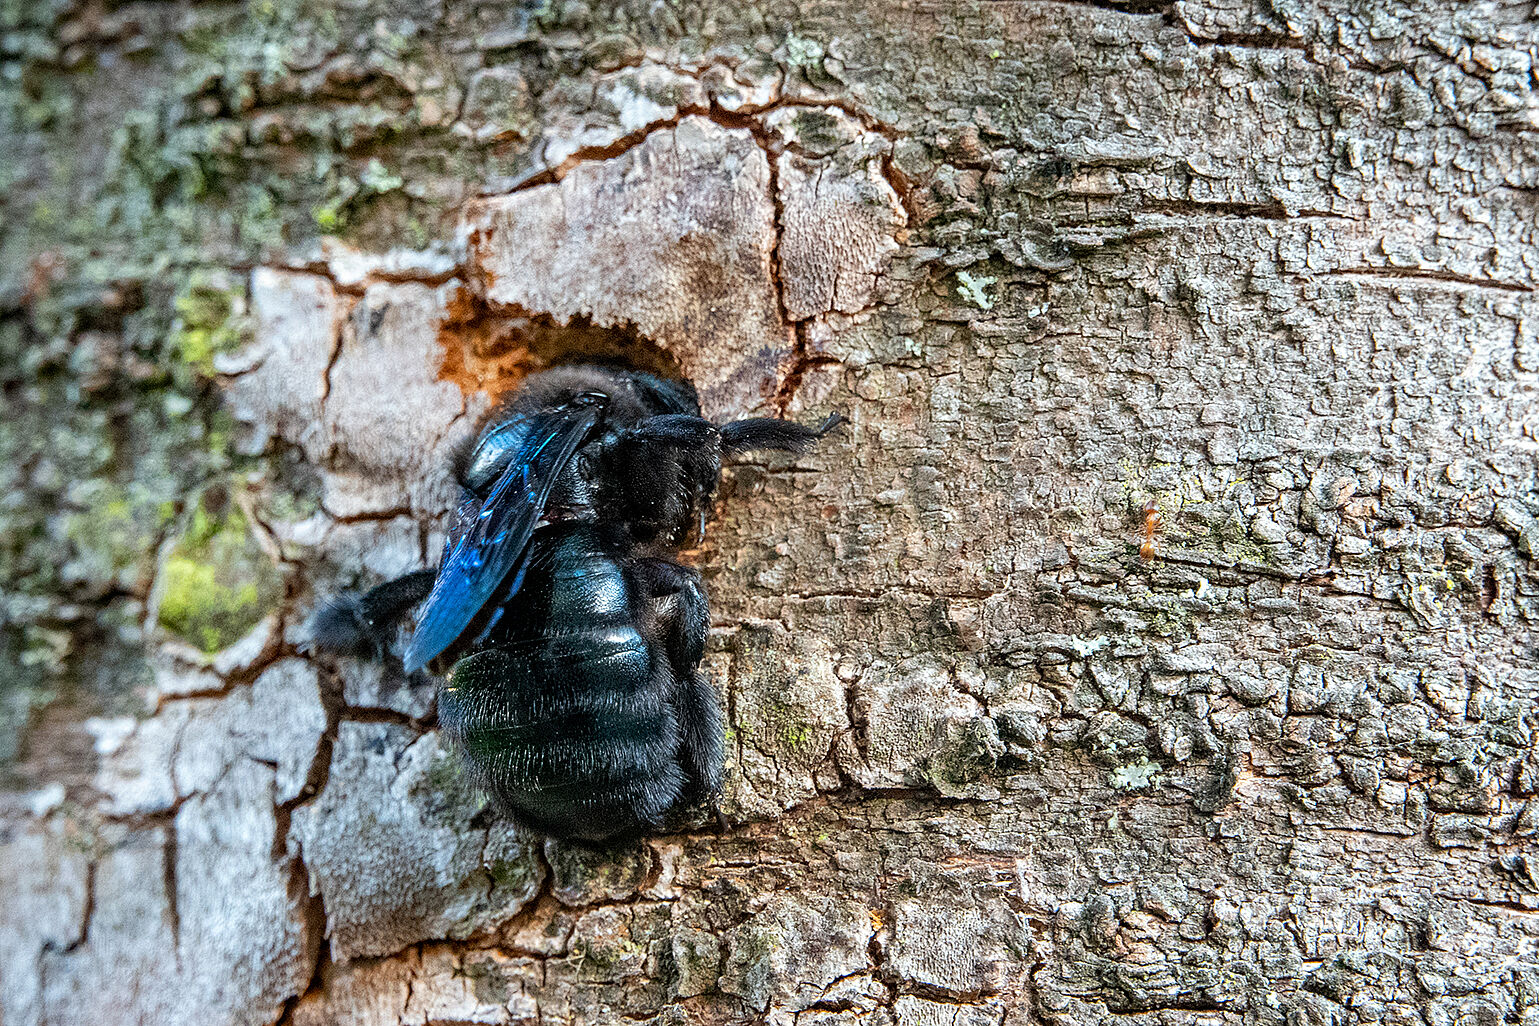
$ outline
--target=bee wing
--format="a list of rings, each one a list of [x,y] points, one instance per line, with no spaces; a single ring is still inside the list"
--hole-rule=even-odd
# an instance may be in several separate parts
[[[448,550],[404,657],[406,672],[415,672],[453,645],[522,559],[532,535],[538,525],[553,486],[602,415],[602,403],[579,400],[536,414],[518,452],[481,503],[463,506],[448,543]]]

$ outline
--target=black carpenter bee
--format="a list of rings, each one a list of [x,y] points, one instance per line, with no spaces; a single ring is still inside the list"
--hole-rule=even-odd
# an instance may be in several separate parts
[[[536,374],[490,416],[453,465],[462,489],[439,569],[414,572],[323,608],[311,625],[314,646],[340,654],[379,655],[411,608],[422,606],[403,659],[407,671],[447,669],[438,696],[439,722],[458,743],[475,775],[516,821],[554,836],[599,841],[659,828],[672,811],[712,798],[720,785],[723,756],[722,714],[715,691],[698,671],[710,622],[700,574],[673,559],[680,542],[703,523],[726,456],[756,450],[804,451],[842,420],[836,413],[814,429],[779,419],[745,419],[718,426],[704,419],[691,385],[634,371],[574,364]]]

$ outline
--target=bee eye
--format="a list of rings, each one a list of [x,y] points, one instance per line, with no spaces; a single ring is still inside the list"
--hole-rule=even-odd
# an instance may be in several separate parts
[[[465,467],[464,484],[473,491],[478,491],[493,482],[512,461],[527,429],[524,421],[509,421],[489,429],[475,447]]]

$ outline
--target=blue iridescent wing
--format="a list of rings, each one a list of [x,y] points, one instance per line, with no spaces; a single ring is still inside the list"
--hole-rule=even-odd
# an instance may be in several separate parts
[[[403,658],[408,674],[426,665],[456,642],[520,561],[542,516],[552,488],[600,418],[603,404],[594,397],[582,396],[568,404],[535,414],[519,448],[484,500],[472,505],[471,515],[458,517],[433,588],[422,608],[419,623]]]

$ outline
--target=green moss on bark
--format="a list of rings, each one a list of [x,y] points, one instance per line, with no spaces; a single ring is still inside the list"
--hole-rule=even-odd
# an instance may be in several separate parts
[[[189,529],[168,557],[162,570],[162,593],[158,617],[160,625],[211,654],[231,644],[248,632],[275,606],[282,595],[282,576],[256,543],[244,513],[234,508],[217,517],[201,506],[195,511]]]

